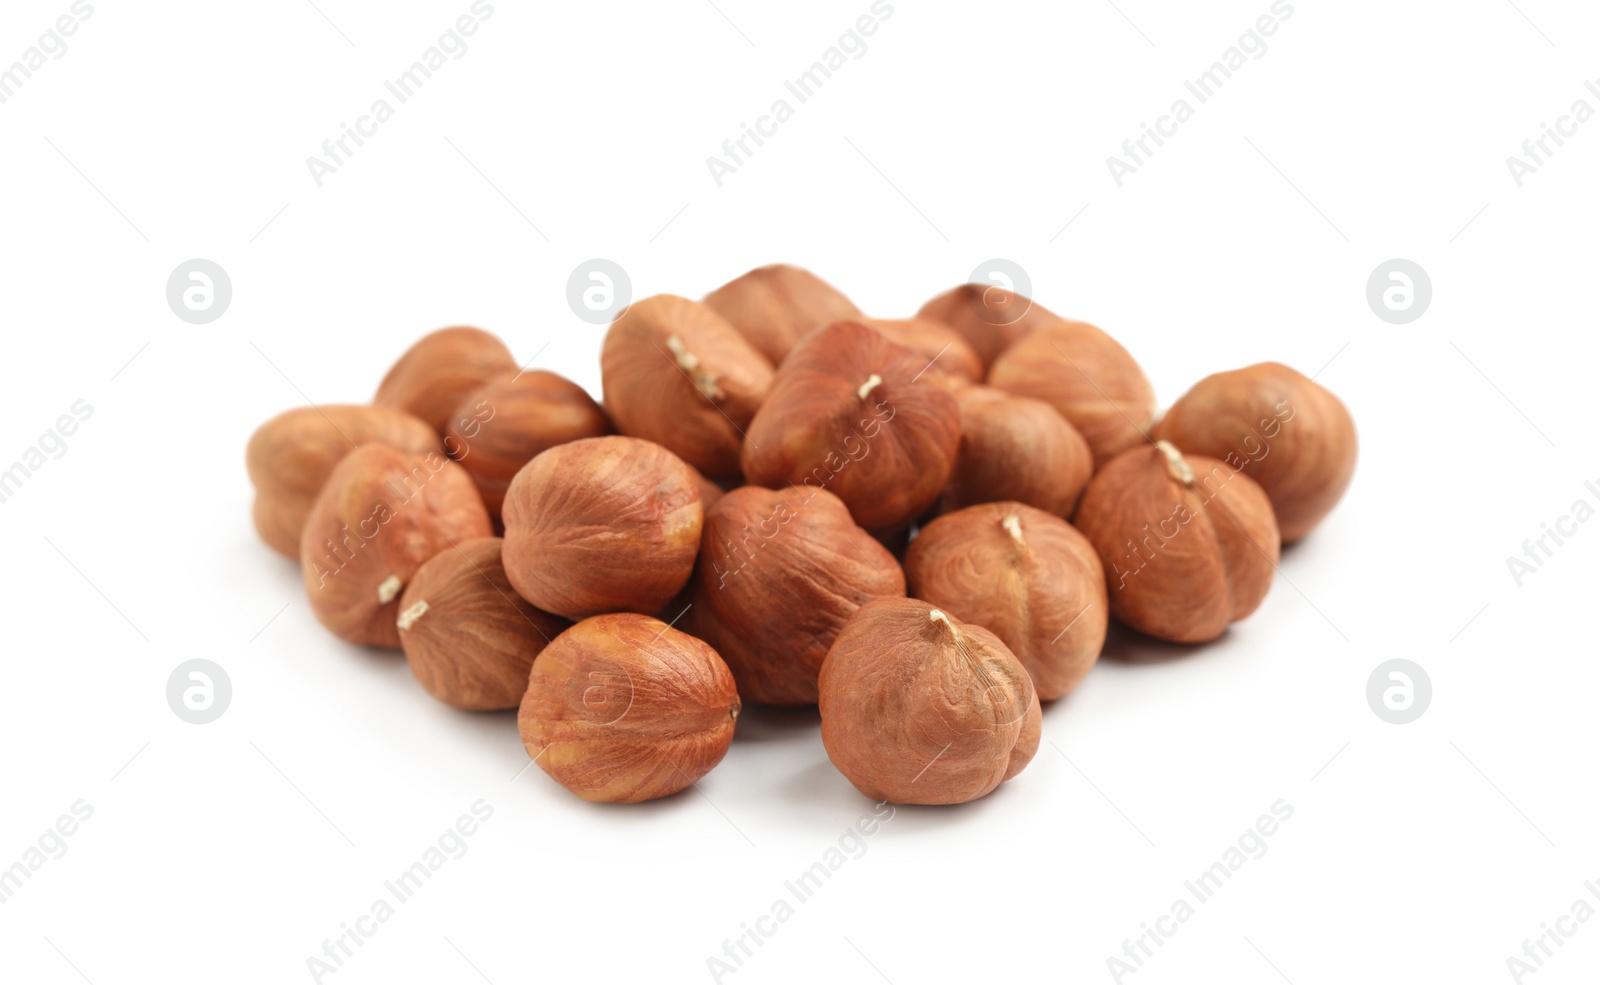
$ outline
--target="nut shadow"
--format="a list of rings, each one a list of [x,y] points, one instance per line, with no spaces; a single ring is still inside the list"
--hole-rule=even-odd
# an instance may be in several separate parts
[[[1100,659],[1131,666],[1159,665],[1194,658],[1205,649],[1205,645],[1170,643],[1138,632],[1113,621],[1109,627],[1104,650]]]
[[[820,714],[816,706],[798,707],[783,707],[750,703],[742,706],[734,733],[734,744],[740,744],[780,742],[788,741],[796,735],[812,734],[820,729]]]

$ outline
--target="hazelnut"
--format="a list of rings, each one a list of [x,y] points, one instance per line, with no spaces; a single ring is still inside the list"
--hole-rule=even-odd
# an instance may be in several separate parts
[[[575,620],[606,612],[659,612],[684,587],[693,569],[702,530],[702,498],[696,475],[682,461],[659,445],[637,438],[610,436],[563,443],[540,454],[515,475],[506,495],[504,560],[509,579],[520,595],[541,609]]]
[[[465,397],[491,380],[514,375],[520,367],[501,339],[490,333],[473,327],[453,327],[439,330],[426,335],[405,352],[384,377],[373,400],[374,404],[403,409],[424,420],[441,436],[446,433],[452,415]]]
[[[879,599],[864,604],[843,627],[824,661],[819,681],[822,740],[831,761],[865,796],[898,804],[956,804],[978,799],[1023,769],[1038,747],[1042,724],[1039,701],[1026,669],[993,633],[916,599]]]
[[[1035,330],[999,356],[990,369],[988,384],[1013,393],[1046,401],[1075,426],[1091,446],[1097,469],[1120,452],[1145,442],[1156,411],[1154,391],[1145,374],[1126,349],[1098,327],[1082,322],[1058,320]]]
[[[306,515],[335,465],[357,446],[367,443],[382,443],[408,453],[443,453],[438,435],[420,419],[394,408],[345,405],[299,407],[280,414],[260,426],[249,440],[246,456],[248,474],[256,491],[253,512],[255,526],[262,540],[271,548],[288,557],[297,559]]]
[[[941,322],[961,335],[978,356],[986,371],[1003,351],[1042,325],[1058,322],[1060,318],[1027,297],[994,285],[969,283],[953,289],[930,300],[917,312],[917,317]]]
[[[834,492],[846,503],[857,523],[870,530],[893,528],[913,521],[935,502],[951,474],[959,444],[959,416],[955,402],[947,393],[918,378],[929,361],[859,322],[838,322],[814,333],[798,344],[775,377],[771,395],[752,420],[743,452],[743,472],[749,482],[774,488],[794,484],[813,485]]]
[[[491,534],[490,519],[469,477],[460,466],[435,451],[420,456],[379,444],[362,444],[337,465],[313,505],[303,529],[300,550],[302,574],[314,614],[322,624],[348,643],[399,649],[401,636],[396,625],[403,590],[423,563],[452,545]]]
[[[1213,375],[1201,380],[1170,409],[1154,433],[1191,453],[1222,459],[1259,483],[1271,501],[1284,543],[1303,539],[1338,503],[1352,479],[1358,453],[1356,429],[1348,409],[1334,394],[1288,366],[1271,362]]]
[[[862,323],[877,330],[892,341],[922,355],[929,363],[924,376],[940,374],[968,384],[982,382],[986,369],[977,354],[961,335],[940,321],[924,318],[906,319],[863,319]]]
[[[659,295],[636,303],[610,327],[602,347],[601,362],[605,406],[621,433],[657,442],[711,478],[720,478],[738,473],[740,446],[754,413],[766,398],[772,381],[772,365],[717,313],[703,305],[672,295]]]
[[[874,598],[905,595],[905,578],[895,557],[854,522],[841,499],[826,490],[796,487],[773,490],[748,485],[730,492],[707,510],[692,595],[694,631],[727,661],[743,699],[775,705],[813,705],[818,701],[817,678],[822,662],[841,627],[862,604]]]
[[[741,704],[728,668],[709,645],[654,618],[630,612],[586,618],[558,636],[535,660],[518,716],[519,731],[529,755],[555,780],[586,801],[634,803],[671,795],[693,784],[711,770],[728,752]]]
[[[1070,423],[1045,402],[985,386],[971,386],[956,394],[960,415],[961,438],[957,462],[940,502],[946,511],[984,502],[1018,501],[1061,517],[1070,517],[1094,469],[1089,444]]]
[[[1092,478],[1076,517],[1076,525],[1095,547],[1106,570],[1111,614],[1127,625],[1151,636],[1177,643],[1201,643],[1222,636],[1230,623],[1245,618],[1259,606],[1271,585],[1280,551],[1280,537],[1270,502],[1260,486],[1234,468],[1215,459],[1183,455],[1168,441],[1123,452]]]
[[[444,440],[445,448],[472,476],[492,517],[499,520],[507,487],[519,469],[538,454],[558,444],[611,433],[611,425],[603,411],[582,387],[556,374],[533,369],[519,375],[492,381],[466,397],[453,413]]]
[[[942,516],[920,530],[906,557],[905,570],[912,595],[963,621],[983,626],[995,634],[1028,670],[1041,701],[1065,697],[1088,673],[1102,653],[1109,618],[1105,574],[1091,543],[1059,516],[1016,502],[998,502],[973,506]]]
[[[401,644],[413,674],[428,693],[449,706],[464,710],[503,710],[517,707],[525,692],[535,656],[571,623],[542,611],[516,596],[502,564],[502,541],[496,537],[463,541],[438,553],[419,568],[401,595],[397,622]]]
[[[799,340],[816,330],[835,321],[861,318],[860,310],[841,293],[809,271],[791,265],[771,265],[749,271],[707,295],[703,302],[728,321],[774,366],[780,364]]]

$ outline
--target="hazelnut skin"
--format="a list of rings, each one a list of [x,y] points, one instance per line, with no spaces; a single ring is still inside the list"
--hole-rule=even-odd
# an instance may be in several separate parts
[[[1002,352],[1041,326],[1060,321],[1059,317],[1027,297],[994,285],[968,283],[955,288],[928,301],[917,313],[917,317],[940,321],[962,336],[977,355],[986,371]]]
[[[905,319],[863,319],[862,323],[877,330],[892,341],[922,355],[928,362],[924,375],[939,373],[968,384],[981,382],[985,375],[985,367],[977,354],[961,335],[940,321],[924,318]]]
[[[559,444],[536,457],[515,476],[506,495],[504,562],[510,581],[522,597],[541,609],[574,620],[602,613],[624,611],[651,613],[661,611],[688,582],[698,550],[703,520],[701,487],[692,470],[663,447],[637,438],[610,436]]]
[[[500,538],[482,538],[461,542],[438,553],[419,568],[401,596],[397,621],[402,646],[414,676],[429,694],[452,708],[474,711],[517,708],[525,692],[535,656],[571,623],[542,611],[517,596],[504,571]]]
[[[841,630],[824,663],[819,681],[822,740],[831,761],[867,798],[899,804],[956,804],[983,797],[1023,768],[1038,748],[1042,724],[1039,701],[1026,669],[994,634],[916,599],[879,599],[864,604]]]
[[[1167,441],[1129,450],[1111,461],[1091,481],[1075,519],[1077,527],[1095,547],[1105,568],[1111,614],[1139,632],[1176,643],[1202,643],[1221,637],[1230,623],[1245,618],[1260,605],[1272,583],[1280,551],[1280,540],[1270,501],[1256,482],[1219,460],[1182,454]]]
[[[949,394],[917,377],[927,365],[926,359],[860,323],[838,322],[808,336],[793,351],[776,376],[771,395],[752,420],[743,452],[743,472],[750,483],[775,488],[799,483],[827,489],[843,499],[858,524],[872,531],[893,528],[913,521],[937,500],[952,471],[959,445],[959,412]]]
[[[402,409],[422,419],[441,436],[446,433],[451,416],[466,396],[494,379],[513,376],[519,368],[514,357],[497,336],[477,328],[461,326],[442,329],[426,335],[405,352],[384,377],[373,400],[374,404]]]
[[[634,803],[671,795],[693,784],[719,763],[730,747],[741,703],[728,668],[709,645],[652,617],[619,612],[585,619],[558,636],[535,660],[518,716],[519,731],[529,755],[556,781],[586,801]]]
[[[1018,501],[1064,518],[1072,514],[1093,472],[1093,457],[1087,442],[1070,423],[1046,403],[986,386],[971,386],[955,394],[960,414],[961,439],[957,462],[939,505],[946,511],[986,502]]]
[[[1156,411],[1154,389],[1129,352],[1102,330],[1085,322],[1057,321],[1034,331],[1001,354],[990,369],[988,384],[1018,395],[1041,399],[1055,407],[1089,442],[1097,469],[1121,452],[1145,442]]]
[[[496,380],[473,392],[454,411],[443,443],[448,451],[472,476],[493,519],[500,519],[506,490],[520,467],[548,448],[571,441],[610,434],[613,428],[603,411],[582,387],[556,374],[533,369],[517,376]]]
[[[295,408],[280,414],[263,424],[250,438],[246,453],[247,470],[257,493],[253,506],[254,523],[262,540],[275,551],[297,560],[304,521],[319,492],[339,461],[360,444],[381,443],[412,454],[444,453],[438,436],[426,423],[410,414],[393,408],[346,405]]]
[[[772,365],[726,321],[707,306],[673,295],[658,295],[633,304],[609,329],[600,355],[605,408],[622,434],[656,441],[713,480],[737,474],[743,434],[772,385]]]
[[[1347,408],[1334,394],[1288,366],[1270,362],[1213,375],[1201,380],[1170,409],[1154,433],[1190,453],[1221,459],[1234,466],[1243,463],[1242,473],[1257,481],[1271,501],[1284,543],[1292,543],[1305,537],[1339,502],[1352,479],[1359,451],[1355,425]]]
[[[703,302],[728,321],[774,366],[780,365],[797,342],[815,330],[837,321],[859,319],[862,313],[847,297],[809,271],[791,265],[771,265],[749,271],[707,295]]]
[[[1057,700],[1081,683],[1103,651],[1109,617],[1105,577],[1101,562],[1088,540],[1060,517],[1016,502],[999,502],[973,506],[942,516],[921,530],[909,549],[904,566],[912,595],[965,622],[983,626],[997,635],[1028,671],[1041,700]]]
[[[841,627],[862,604],[874,598],[904,596],[906,584],[900,565],[873,537],[855,524],[841,499],[826,490],[798,487],[773,490],[747,485],[729,493],[707,510],[693,588],[692,630],[727,661],[744,700],[790,706],[815,705],[818,699],[817,680],[821,664]]]
[[[303,579],[315,616],[326,627],[351,644],[399,649],[401,635],[396,625],[402,591],[423,563],[454,544],[491,535],[490,519],[475,488],[461,467],[438,453],[412,455],[381,444],[364,444],[350,453],[335,468],[310,511],[302,535],[300,554]]]

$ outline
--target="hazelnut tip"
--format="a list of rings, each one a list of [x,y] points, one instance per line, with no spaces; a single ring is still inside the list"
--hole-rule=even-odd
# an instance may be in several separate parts
[[[429,609],[429,604],[425,599],[417,602],[402,612],[397,620],[397,628],[402,631],[408,631]]]
[[[380,604],[389,604],[400,594],[403,584],[398,575],[391,574],[377,586],[377,597]]]
[[[1168,472],[1173,479],[1187,486],[1193,486],[1196,478],[1192,468],[1186,461],[1176,447],[1166,440],[1156,441],[1156,446],[1165,458]]]
[[[879,386],[883,381],[879,374],[874,373],[870,375],[866,381],[858,389],[858,399],[865,400],[872,390]]]

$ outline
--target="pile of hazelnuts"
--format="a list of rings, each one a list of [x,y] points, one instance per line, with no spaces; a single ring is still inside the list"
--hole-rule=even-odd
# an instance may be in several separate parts
[[[1351,415],[1334,395],[1292,368],[1271,362],[1203,378],[1158,420],[1153,387],[1128,351],[1105,332],[993,287],[965,285],[933,299],[909,320],[867,319],[845,296],[806,270],[778,265],[748,272],[698,302],[664,294],[634,303],[610,327],[602,349],[603,402],[554,372],[521,368],[501,340],[476,328],[448,328],[422,338],[389,370],[370,405],[299,407],[266,422],[248,442],[256,527],[266,544],[299,562],[314,615],[349,644],[403,650],[418,682],[439,701],[462,710],[516,709],[524,747],[547,774],[585,800],[633,803],[676,793],[706,775],[728,752],[742,702],[820,709],[823,745],[835,766],[867,797],[902,804],[952,804],[980,798],[1026,767],[1041,741],[1041,701],[1059,700],[1082,682],[1104,649],[1110,618],[1157,639],[1190,645],[1212,640],[1259,607],[1272,583],[1282,544],[1303,538],[1339,501],[1353,475],[1358,445]]]

